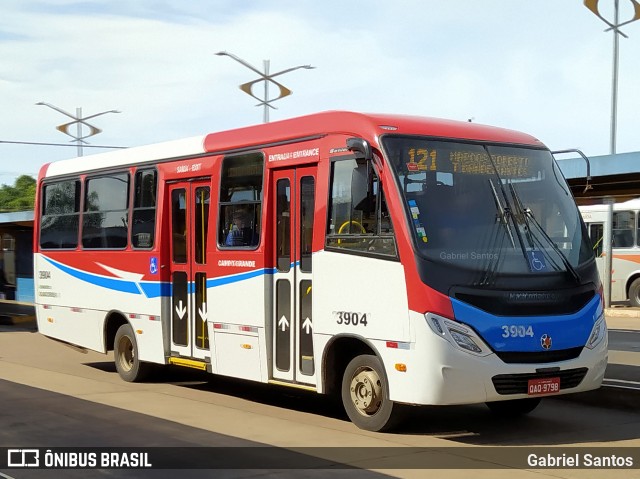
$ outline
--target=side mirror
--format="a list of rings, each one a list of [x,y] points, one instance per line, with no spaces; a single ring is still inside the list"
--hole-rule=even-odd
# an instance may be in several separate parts
[[[360,160],[368,161],[372,159],[372,150],[368,142],[361,138],[348,138],[346,142],[347,148],[351,151],[356,154],[358,163],[360,164]]]

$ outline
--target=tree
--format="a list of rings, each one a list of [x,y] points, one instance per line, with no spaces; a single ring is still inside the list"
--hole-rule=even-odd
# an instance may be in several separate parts
[[[32,177],[28,175],[20,175],[15,181],[14,186],[4,185],[0,186],[0,212],[24,211],[33,210],[34,206],[36,187],[36,180]]]

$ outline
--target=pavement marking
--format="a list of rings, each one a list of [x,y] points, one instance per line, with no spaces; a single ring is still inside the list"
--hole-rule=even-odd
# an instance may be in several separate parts
[[[638,391],[640,390],[640,386],[627,386],[623,385],[605,384],[603,383],[602,387],[605,388],[620,389]]]
[[[0,477],[7,479],[16,479],[14,478],[13,477],[0,472]]]
[[[604,381],[605,382],[609,383],[610,382],[628,384],[639,386],[640,386],[640,382],[638,381],[626,380],[611,378],[605,378]]]
[[[625,383],[632,384],[636,384],[640,385],[640,383],[639,381],[627,380],[611,378],[605,378],[605,381],[611,381]]]

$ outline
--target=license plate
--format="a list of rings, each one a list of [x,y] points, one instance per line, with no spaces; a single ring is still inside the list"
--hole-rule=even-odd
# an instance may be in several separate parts
[[[560,391],[560,377],[553,377],[551,378],[546,378],[532,379],[528,381],[528,395],[540,395],[556,393]]]

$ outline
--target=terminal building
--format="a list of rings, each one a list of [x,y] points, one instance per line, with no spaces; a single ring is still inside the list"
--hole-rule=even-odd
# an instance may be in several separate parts
[[[578,205],[601,204],[605,198],[610,197],[617,203],[640,197],[640,152],[627,153],[589,157],[591,177],[587,185],[587,165],[584,159],[580,157],[565,159],[558,159],[558,163],[562,172],[567,180]]]
[[[29,303],[34,301],[33,262],[33,224],[34,214],[32,210],[20,212],[0,213],[0,243],[3,247],[0,256],[0,299]]]
[[[558,163],[563,174],[567,180],[578,205],[586,205],[603,203],[604,198],[613,198],[617,204],[640,196],[640,152],[633,152],[611,155],[590,157],[590,179],[587,178],[587,162],[578,156],[571,158],[558,158]],[[34,211],[0,213],[0,243],[2,247],[0,262],[4,275],[1,293],[6,300],[29,303],[34,302],[33,261],[32,256]]]

